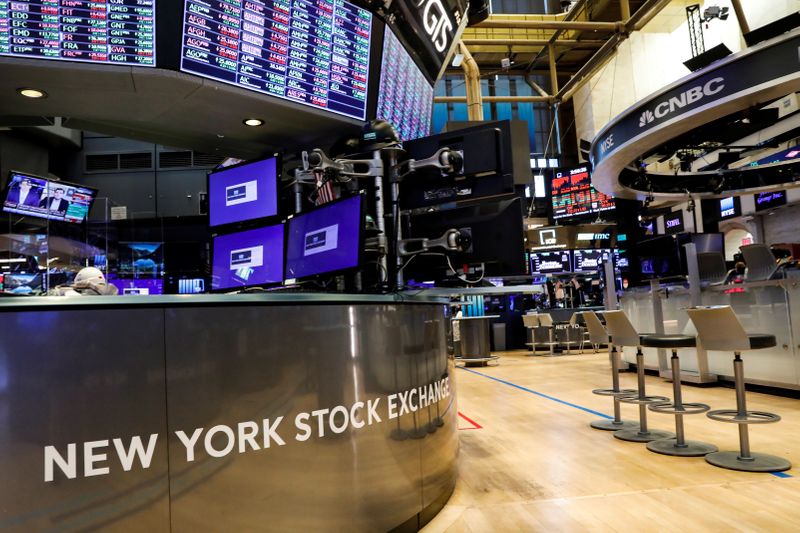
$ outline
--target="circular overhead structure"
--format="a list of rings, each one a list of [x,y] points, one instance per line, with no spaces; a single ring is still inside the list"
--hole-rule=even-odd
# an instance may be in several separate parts
[[[593,140],[590,155],[593,166],[593,184],[601,192],[623,198],[670,197],[693,196],[708,197],[741,193],[747,191],[783,188],[800,179],[800,164],[793,162],[762,166],[730,169],[719,168],[708,172],[677,171],[667,174],[649,172],[642,161],[665,146],[704,127],[709,131],[724,131],[733,122],[751,123],[748,116],[759,106],[800,90],[800,30],[795,30],[721,60],[670,85],[632,106],[605,126]]]

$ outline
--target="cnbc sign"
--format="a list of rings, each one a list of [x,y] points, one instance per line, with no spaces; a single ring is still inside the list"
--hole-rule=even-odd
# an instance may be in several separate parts
[[[708,81],[704,84],[694,86],[677,95],[662,101],[657,104],[651,109],[647,109],[643,111],[639,119],[639,128],[642,128],[655,121],[669,116],[675,113],[675,111],[696,103],[704,99],[715,95],[721,92],[725,87],[725,81],[723,77],[717,77]]]

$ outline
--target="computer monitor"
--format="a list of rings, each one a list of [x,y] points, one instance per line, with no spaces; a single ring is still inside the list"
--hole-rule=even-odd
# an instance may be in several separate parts
[[[214,237],[213,242],[212,276],[211,289],[215,291],[238,289],[254,286],[277,284],[283,282],[284,254],[284,224],[278,224]]]
[[[574,272],[579,273],[600,271],[604,268],[603,264],[606,262],[611,253],[611,249],[579,249],[573,251],[574,263]]]
[[[531,253],[530,256],[532,274],[558,274],[572,271],[572,255],[570,250],[563,250],[561,251],[551,251]]]
[[[441,256],[420,255],[405,269],[406,279],[425,280],[440,279],[454,275],[449,269],[451,264],[456,269],[464,265],[484,265],[484,274],[488,276],[525,275],[523,216],[522,202],[519,198],[485,203],[418,215],[410,217],[408,238],[439,238],[449,229],[457,229],[469,235],[470,243],[466,251],[449,253],[450,264]]]
[[[359,267],[362,261],[365,218],[365,202],[362,194],[334,201],[288,219],[287,227],[286,279],[299,279],[340,272]]]
[[[95,189],[67,182],[57,181],[34,175],[15,171],[11,171],[3,199],[3,211],[28,216],[72,223],[81,223],[86,220],[97,193]]]
[[[278,187],[280,172],[280,160],[278,155],[264,159],[241,163],[208,173],[209,213],[209,226],[216,227],[278,216]]]

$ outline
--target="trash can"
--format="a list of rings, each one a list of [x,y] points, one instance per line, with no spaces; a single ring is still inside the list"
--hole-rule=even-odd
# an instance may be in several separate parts
[[[493,345],[493,351],[506,351],[506,323],[492,323]]]

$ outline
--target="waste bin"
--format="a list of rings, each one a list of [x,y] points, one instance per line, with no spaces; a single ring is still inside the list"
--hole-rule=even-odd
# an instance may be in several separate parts
[[[506,323],[492,323],[493,351],[506,351]]]

